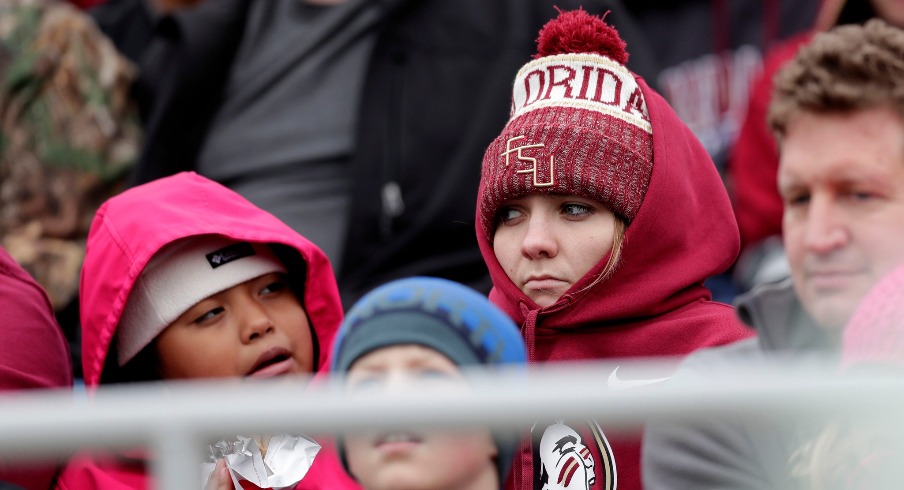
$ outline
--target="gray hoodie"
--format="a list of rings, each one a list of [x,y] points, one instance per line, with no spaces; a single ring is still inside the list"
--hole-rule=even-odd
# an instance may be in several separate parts
[[[680,424],[660,423],[649,424],[645,433],[642,456],[644,489],[748,489],[752,490],[801,488],[803,482],[793,476],[793,454],[817,427],[815,420],[811,423],[744,414],[740,416],[726,416]],[[756,329],[759,336],[724,346],[700,350],[683,361],[673,380],[701,379],[715,373],[726,374],[740,366],[748,367],[765,366],[771,360],[788,355],[799,357],[812,357],[830,352],[832,343],[827,335],[802,308],[789,279],[778,283],[762,285],[738,299],[736,306],[742,320]]]

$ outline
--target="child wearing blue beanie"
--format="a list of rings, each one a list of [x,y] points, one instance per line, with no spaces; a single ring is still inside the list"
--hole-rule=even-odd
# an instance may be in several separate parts
[[[398,384],[410,385],[422,382],[437,382],[467,386],[460,367],[499,368],[509,366],[524,366],[526,362],[525,348],[520,333],[512,321],[483,296],[460,284],[438,278],[410,278],[391,282],[368,293],[351,308],[334,342],[331,371],[345,375],[347,389],[351,391],[378,391],[391,389]],[[341,444],[347,469],[367,490],[457,488],[478,490],[502,488],[510,466],[517,437],[493,436],[487,428],[468,431],[429,432],[418,430],[348,435]]]

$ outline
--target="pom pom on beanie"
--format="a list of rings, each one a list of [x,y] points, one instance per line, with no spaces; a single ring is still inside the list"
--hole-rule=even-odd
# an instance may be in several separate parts
[[[540,32],[537,41],[537,53],[534,58],[570,53],[592,53],[607,57],[623,65],[627,63],[629,57],[626,48],[626,44],[621,38],[615,28],[605,23],[604,18],[593,16],[582,9],[572,11],[560,11],[559,17],[554,21],[547,23]]]

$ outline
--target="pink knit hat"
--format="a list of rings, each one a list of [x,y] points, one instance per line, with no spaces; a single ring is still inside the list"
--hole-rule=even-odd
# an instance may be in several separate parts
[[[645,100],[633,74],[624,65],[628,58],[624,43],[615,30],[602,19],[580,10],[564,12],[544,26],[538,38],[538,54],[517,73],[514,84],[511,117],[501,134],[490,144],[484,156],[478,203],[478,216],[488,240],[492,242],[496,223],[496,214],[502,202],[533,193],[578,195],[601,202],[629,224],[633,220],[642,202],[650,180],[653,165],[652,130]]]
[[[854,366],[867,364],[904,367],[904,267],[899,267],[886,275],[876,284],[864,298],[845,327],[843,334],[841,365],[844,370]]]

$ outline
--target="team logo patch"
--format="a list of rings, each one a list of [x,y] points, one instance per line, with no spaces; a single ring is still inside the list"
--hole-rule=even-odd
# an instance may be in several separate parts
[[[539,462],[539,477],[534,487],[539,490],[589,490],[594,489],[614,490],[617,485],[617,476],[614,459],[609,443],[596,422],[590,421],[573,425],[558,421],[545,427],[537,425],[534,429],[534,460]]]
[[[518,169],[515,174],[533,174],[533,185],[536,187],[549,187],[555,185],[554,166],[554,155],[549,155],[548,172],[548,177],[542,177],[543,169],[538,166],[537,158],[531,157],[525,152],[532,149],[537,149],[544,148],[545,144],[540,143],[536,144],[530,144],[521,142],[526,137],[522,135],[509,138],[506,142],[506,150],[500,154],[504,159],[505,168],[513,164],[530,164],[530,167]]]

